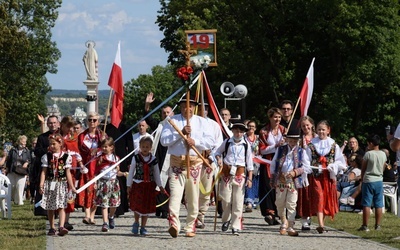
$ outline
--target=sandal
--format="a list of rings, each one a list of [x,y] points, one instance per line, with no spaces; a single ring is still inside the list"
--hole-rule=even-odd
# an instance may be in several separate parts
[[[89,224],[93,225],[97,224],[96,223],[94,219],[93,220],[89,218]]]
[[[321,234],[325,232],[327,232],[324,227],[319,226],[319,227],[316,228],[316,230],[317,230],[319,234]]]
[[[82,219],[82,222],[85,224],[90,224],[90,218],[85,217],[85,218]]]
[[[279,233],[282,235],[286,235],[287,234],[287,230],[286,226],[281,226],[280,229]]]

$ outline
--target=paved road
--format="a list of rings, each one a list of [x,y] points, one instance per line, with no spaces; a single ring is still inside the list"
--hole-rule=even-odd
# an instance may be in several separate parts
[[[131,226],[133,222],[133,213],[130,212],[116,219],[116,228],[106,233],[101,232],[102,221],[100,216],[96,217],[97,225],[84,225],[81,220],[84,213],[78,212],[71,214],[71,222],[74,226],[74,230],[64,237],[57,236],[51,237],[47,236],[47,250],[100,249],[177,249],[253,249],[294,249],[298,250],[303,249],[317,249],[321,250],[334,249],[393,249],[387,246],[367,240],[339,231],[333,229],[326,233],[319,235],[313,226],[311,231],[302,233],[297,237],[283,236],[279,235],[279,226],[267,226],[263,219],[262,219],[258,210],[253,210],[253,213],[244,213],[244,229],[239,236],[232,235],[230,230],[224,234],[221,230],[221,222],[219,218],[217,225],[217,229],[214,233],[213,226],[213,218],[209,217],[214,214],[214,210],[211,206],[206,223],[206,228],[198,231],[196,237],[192,238],[186,238],[182,232],[177,238],[173,238],[167,233],[168,227],[167,220],[153,217],[149,218],[147,228],[149,235],[145,237],[135,236],[131,233]],[[181,209],[181,222],[184,222],[186,213],[183,207]],[[299,228],[299,222],[294,227]]]

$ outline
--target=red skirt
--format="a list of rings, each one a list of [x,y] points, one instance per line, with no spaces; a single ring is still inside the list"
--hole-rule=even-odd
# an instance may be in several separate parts
[[[330,180],[329,171],[323,171],[322,174],[317,177],[312,177],[309,188],[310,188],[311,200],[311,210],[312,216],[322,212],[326,216],[331,216],[332,219],[339,209],[338,206],[338,202],[336,186],[336,181],[331,179]]]
[[[297,214],[302,217],[310,217],[312,216],[311,211],[311,199],[310,188],[308,185],[307,187],[299,188],[298,191],[297,211]],[[311,175],[307,175],[307,177],[310,184],[311,182],[311,178],[313,178],[313,176]]]
[[[153,181],[151,182],[142,182],[138,183],[134,182],[132,183],[131,190],[129,198],[130,202],[130,209],[135,212],[141,215],[148,215],[156,213],[156,196],[158,192],[155,189],[157,184]]]

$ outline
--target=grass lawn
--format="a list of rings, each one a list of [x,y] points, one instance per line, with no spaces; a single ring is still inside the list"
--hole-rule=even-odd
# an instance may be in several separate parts
[[[25,200],[25,205],[19,206],[12,205],[12,219],[10,220],[3,218],[0,221],[0,249],[14,249],[46,249],[46,221],[45,217],[41,216],[34,216],[33,211],[33,205],[27,203],[29,202]]]
[[[356,230],[362,225],[362,214],[355,213],[351,212],[339,212],[335,217],[333,221],[329,218],[326,218],[325,221],[326,226],[332,227],[338,230],[344,231],[354,235],[356,235],[366,239],[378,242],[396,248],[400,249],[400,239],[393,239],[400,236],[400,218],[393,214],[388,212],[384,213],[381,226],[381,230],[379,231],[374,230],[375,220],[375,216],[371,214],[368,225],[370,232],[360,232]],[[315,216],[313,220],[314,225],[318,223]]]

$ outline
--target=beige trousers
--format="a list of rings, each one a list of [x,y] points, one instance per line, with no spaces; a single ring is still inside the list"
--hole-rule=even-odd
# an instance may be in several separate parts
[[[275,203],[277,208],[278,215],[281,219],[282,225],[287,225],[287,221],[291,222],[295,222],[296,210],[297,203],[298,197],[298,193],[296,188],[295,188],[293,183],[288,187],[283,184],[279,185],[275,188],[276,194],[276,199]],[[287,211],[287,218],[286,215],[286,209]]]
[[[203,164],[202,168],[201,177],[201,182],[206,192],[208,192],[211,190],[213,182],[213,177],[214,171],[210,168]],[[199,211],[197,219],[204,223],[204,219],[205,215],[209,208],[210,198],[211,193],[209,194],[203,194],[200,190],[199,197]]]
[[[242,175],[230,176],[222,176],[220,180],[219,187],[219,195],[222,200],[222,210],[223,208],[222,221],[225,222],[231,220],[231,224],[233,229],[237,229],[242,230],[242,219],[244,199],[245,189],[245,176],[243,173]]]
[[[186,225],[184,228],[185,232],[195,232],[195,221],[197,217],[199,209],[199,186],[202,164],[202,160],[196,156],[191,156],[190,162],[189,179],[188,176],[185,157],[171,155],[170,164],[169,185],[170,189],[169,210],[170,217],[169,222],[170,226],[175,226],[180,232],[181,226],[179,216],[181,202],[184,192],[185,194],[186,206],[187,210]]]

